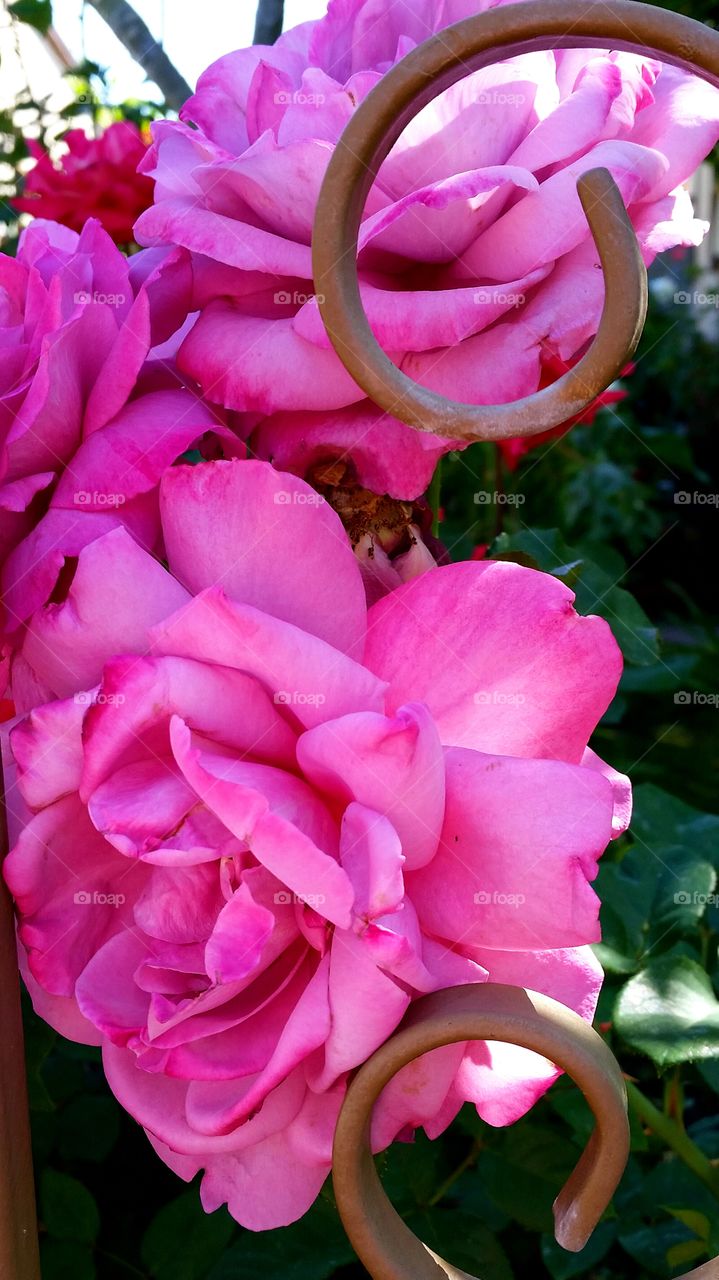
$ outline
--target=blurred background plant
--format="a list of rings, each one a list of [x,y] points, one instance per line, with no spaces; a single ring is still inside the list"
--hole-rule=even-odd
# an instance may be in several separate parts
[[[650,317],[632,370],[617,397],[588,421],[520,456],[484,444],[445,459],[432,492],[440,494],[439,532],[453,559],[489,555],[515,559],[559,576],[576,590],[580,611],[602,613],[614,628],[627,662],[620,690],[597,733],[597,750],[633,776],[637,806],[630,831],[604,858],[597,886],[602,902],[603,943],[596,949],[607,973],[597,1021],[630,1082],[632,1159],[612,1206],[583,1254],[567,1255],[553,1242],[551,1203],[589,1135],[589,1112],[573,1085],[561,1080],[527,1118],[506,1130],[491,1130],[467,1107],[443,1139],[396,1146],[380,1160],[387,1189],[409,1223],[436,1250],[484,1280],[653,1280],[666,1280],[719,1253],[719,820],[715,781],[719,767],[719,641],[715,557],[719,519],[719,301],[714,238],[694,256],[668,257],[652,270]],[[334,1211],[330,1184],[306,1219],[282,1231],[253,1235],[236,1227],[224,1211],[205,1217],[195,1188],[183,1191],[109,1093],[96,1051],[64,1042],[27,1010],[27,1042],[45,1280],[236,1280],[359,1280],[365,1273],[353,1258]],[[79,119],[90,136],[123,119],[142,129],[163,108],[160,102],[135,100],[111,105],[106,71],[88,62],[63,70],[70,97],[60,108],[27,93],[2,113],[5,248],[11,252],[20,212],[6,203],[28,163],[21,128],[47,148]],[[21,0],[8,8],[12,25],[50,19],[48,0]],[[713,0],[682,0],[673,7],[706,21],[715,13]],[[708,210],[715,203],[716,171],[707,165],[699,181],[699,196]]]
[[[137,173],[137,166],[150,140],[149,123],[167,113],[168,105],[160,94],[158,101],[138,97],[115,101],[107,67],[84,57],[77,63],[52,25],[52,11],[49,0],[16,0],[0,13],[0,66],[4,72],[0,104],[0,249],[13,255],[24,214],[57,220],[78,231],[88,216],[98,217],[114,240],[125,249],[133,249],[132,224],[152,200],[152,182]],[[41,70],[38,75],[36,55],[41,54]],[[190,87],[175,73],[188,92]]]

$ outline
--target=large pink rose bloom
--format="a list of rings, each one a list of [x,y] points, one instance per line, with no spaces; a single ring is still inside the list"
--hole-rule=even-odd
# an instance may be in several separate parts
[[[113,528],[125,526],[145,545],[154,549],[159,539],[158,481],[164,469],[200,437],[217,426],[217,414],[184,385],[165,342],[186,317],[191,277],[187,253],[179,249],[159,256],[154,250],[134,256],[130,264],[95,220],[88,221],[80,235],[58,224],[37,220],[22,233],[17,259],[0,254],[0,567],[4,609],[3,634],[15,649],[26,621],[54,592],[61,570],[89,542]],[[13,674],[13,694],[24,708],[44,699],[43,691],[21,665]]]
[[[19,784],[9,803],[18,838],[6,862],[6,878],[16,900],[27,979],[38,1011],[69,1037],[101,1045],[110,1086],[170,1166],[187,1179],[203,1168],[202,1197],[207,1211],[227,1202],[234,1217],[252,1229],[274,1228],[298,1218],[314,1200],[330,1168],[332,1135],[348,1077],[396,1028],[413,997],[450,985],[490,980],[529,985],[592,1017],[602,974],[587,944],[598,939],[598,901],[590,886],[601,851],[627,822],[628,785],[587,750],[587,739],[614,694],[622,662],[605,621],[576,616],[570,590],[556,579],[510,563],[466,563],[433,569],[366,609],[361,573],[336,514],[302,481],[260,462],[219,462],[169,469],[160,488],[167,570],[118,527],[82,550],[66,600],[36,613],[25,641],[27,655],[58,699],[35,709],[9,736]],[[507,1124],[524,1113],[557,1075],[551,1063],[509,1046],[474,1043],[444,1048],[402,1072],[382,1098],[372,1139],[377,1150],[420,1126],[436,1136],[468,1099],[491,1125]]]
[[[689,196],[681,185],[719,139],[719,91],[673,68],[626,53],[584,49],[535,52],[470,75],[426,107],[394,146],[370,194],[360,237],[360,274],[365,307],[378,341],[409,376],[450,397],[472,403],[504,403],[534,392],[554,360],[570,361],[596,332],[603,298],[602,273],[575,187],[579,174],[598,165],[610,170],[627,205],[647,263],[662,249],[699,243],[707,225],[694,219]],[[310,242],[318,191],[334,145],[354,109],[392,64],[438,29],[487,7],[489,0],[332,0],[326,18],[289,31],[272,47],[248,48],[223,57],[204,73],[179,122],[158,123],[144,169],[156,179],[155,204],[141,216],[135,230],[140,243],[182,245],[193,252],[195,306],[202,312],[180,351],[180,364],[212,400],[241,412],[258,454],[306,477],[330,457],[349,456],[362,486],[409,500],[423,492],[447,443],[408,428],[366,401],[329,345],[313,295]]]

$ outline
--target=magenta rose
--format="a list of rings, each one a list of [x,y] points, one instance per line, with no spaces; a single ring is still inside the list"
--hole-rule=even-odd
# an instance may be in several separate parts
[[[236,1219],[252,1229],[274,1228],[298,1218],[314,1200],[330,1167],[332,1135],[349,1074],[393,1032],[414,997],[450,985],[491,980],[529,985],[591,1018],[602,976],[588,944],[598,939],[598,899],[590,887],[599,855],[628,819],[628,785],[587,749],[587,740],[616,690],[621,657],[605,621],[575,614],[569,589],[552,577],[509,563],[465,563],[432,569],[366,609],[361,573],[337,516],[309,485],[262,462],[215,462],[169,469],[160,484],[166,569],[119,526],[80,550],[66,600],[37,611],[24,638],[25,657],[56,697],[13,727],[9,740],[18,783],[8,802],[17,840],[6,862],[28,982],[38,1012],[71,1038],[101,1045],[110,1086],[168,1164],[187,1180],[203,1168],[202,1199],[208,1211],[226,1202]],[[521,1116],[557,1076],[554,1065],[511,1046],[473,1043],[447,1047],[403,1070],[383,1096],[372,1139],[377,1151],[422,1125],[431,1137],[443,1131],[466,1100],[491,1124],[504,1125]]]
[[[86,544],[113,528],[126,527],[149,549],[157,547],[160,530],[157,487],[162,471],[209,430],[229,436],[217,412],[200,402],[176,371],[170,337],[186,318],[191,274],[186,251],[140,253],[128,262],[96,221],[89,221],[80,235],[57,224],[37,220],[22,233],[17,259],[0,254],[0,566],[5,614],[2,632],[11,649],[16,649],[24,624],[56,589],[59,575]],[[48,695],[22,663],[12,673],[13,695],[23,708],[42,700]]]
[[[39,218],[54,220],[80,233],[88,217],[95,217],[118,245],[129,245],[133,240],[133,225],[139,215],[152,201],[152,182],[138,171],[150,138],[131,121],[123,120],[112,123],[97,136],[89,136],[81,129],[70,130],[61,138],[66,151],[55,160],[40,144],[30,139],[26,143],[36,164],[24,178],[22,195],[11,200],[15,208]]]
[[[409,376],[454,399],[480,404],[507,402],[535,391],[558,362],[571,361],[596,331],[604,293],[599,262],[576,191],[577,176],[596,165],[610,170],[626,203],[646,261],[671,246],[697,244],[705,232],[682,185],[719,139],[719,91],[671,67],[623,52],[585,49],[532,52],[470,75],[422,110],[392,150],[368,198],[360,239],[360,280],[365,308],[379,342]],[[442,27],[489,7],[488,0],[416,0],[411,5],[375,0],[332,0],[326,17],[288,32],[272,47],[244,49],[223,57],[204,73],[179,122],[159,122],[144,168],[156,179],[155,204],[140,217],[135,233],[142,244],[182,245],[193,252],[194,304],[202,313],[180,348],[179,363],[211,400],[241,412],[258,454],[309,479],[329,457],[351,458],[360,485],[410,501],[424,491],[447,442],[410,429],[366,401],[330,347],[313,294],[310,241],[319,188],[333,147],[357,104],[400,57]]]

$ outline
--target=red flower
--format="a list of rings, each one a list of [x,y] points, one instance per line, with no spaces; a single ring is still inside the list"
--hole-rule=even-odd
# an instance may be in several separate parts
[[[609,388],[598,396],[581,414],[571,417],[551,430],[526,438],[514,438],[498,442],[504,460],[511,471],[515,470],[520,460],[525,454],[544,442],[562,436],[578,423],[591,424],[600,408],[623,400],[627,394],[625,390]],[[544,352],[542,356],[542,370],[540,384],[540,389],[552,384],[579,361],[579,355],[568,361],[553,353]],[[635,366],[630,363],[622,371],[623,377],[632,373]]]
[[[115,242],[123,246],[133,241],[133,226],[140,213],[152,204],[154,181],[136,172],[147,148],[147,141],[135,124],[122,120],[111,125],[97,138],[88,137],[82,130],[71,130],[62,138],[69,150],[56,161],[36,142],[29,141],[28,146],[37,163],[26,177],[23,195],[12,200],[16,209],[42,218],[59,222],[79,233],[90,216],[97,218]]]

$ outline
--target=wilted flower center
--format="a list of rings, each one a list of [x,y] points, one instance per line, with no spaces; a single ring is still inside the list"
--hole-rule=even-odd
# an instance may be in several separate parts
[[[340,459],[317,464],[308,474],[307,480],[326,500],[338,514],[354,547],[367,535],[389,555],[405,552],[417,541],[410,527],[423,519],[419,504],[395,499],[385,494],[377,494],[358,484],[352,466]]]

